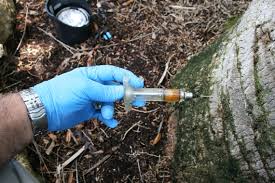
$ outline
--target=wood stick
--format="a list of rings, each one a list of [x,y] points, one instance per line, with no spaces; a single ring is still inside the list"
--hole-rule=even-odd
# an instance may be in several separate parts
[[[82,153],[86,150],[87,146],[85,145],[83,146],[74,154],[68,159],[63,163],[62,164],[57,166],[57,174],[60,174],[60,171],[63,169],[75,159]]]
[[[167,63],[165,65],[165,69],[157,85],[158,86],[162,83],[168,71],[170,62],[171,60],[175,55],[176,54],[172,54],[168,59]]]
[[[150,111],[141,110],[134,108],[130,109],[133,111],[143,113],[151,113],[157,111],[160,107],[155,108],[157,109],[148,110]]]
[[[60,44],[68,51],[72,54],[74,55],[74,52],[72,52],[77,50],[64,43],[56,38],[50,33],[47,32],[43,29],[39,27],[37,27],[38,29],[39,30],[43,32],[45,34],[52,38]]]
[[[93,165],[95,166],[93,166],[84,172],[84,176],[85,175],[99,166],[104,162],[111,157],[111,154],[107,154],[109,155],[106,155],[95,164]]]
[[[26,33],[27,22],[28,18],[28,11],[29,13],[28,3],[26,6],[26,10],[25,21],[23,33],[19,43],[16,49],[13,54],[13,57],[15,55],[21,46],[22,43]]]
[[[121,141],[123,141],[128,133],[136,126],[140,124],[141,122],[142,121],[138,121],[138,122],[134,124],[126,131],[121,139]]]
[[[143,183],[144,183],[144,181],[142,175],[140,166],[139,161],[139,159],[137,159],[138,168],[140,177],[140,182]]]

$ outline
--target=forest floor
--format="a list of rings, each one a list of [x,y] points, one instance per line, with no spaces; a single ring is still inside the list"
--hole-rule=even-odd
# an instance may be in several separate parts
[[[18,12],[16,18],[16,32],[8,43],[10,55],[5,62],[1,62],[0,82],[1,92],[17,91],[48,79],[77,67],[109,64],[125,68],[144,78],[146,87],[170,87],[170,82],[177,71],[185,66],[191,56],[198,52],[214,40],[225,30],[227,20],[236,18],[245,10],[248,4],[248,0],[222,1],[218,0],[208,1],[181,0],[177,1],[168,0],[158,1],[127,0],[105,1],[103,3],[108,12],[107,25],[114,38],[110,41],[105,41],[101,39],[97,39],[93,36],[83,43],[69,47],[55,40],[56,36],[54,26],[44,9],[44,0],[18,0],[16,4]],[[171,106],[163,103],[150,103],[142,108],[136,108],[126,114],[122,103],[117,103],[115,117],[121,122],[116,129],[110,129],[103,125],[99,121],[93,120],[81,124],[71,130],[63,131],[37,136],[33,145],[28,146],[27,150],[32,167],[36,171],[48,182],[149,182],[171,182],[170,165],[173,153],[176,123],[168,120],[172,110]],[[74,155],[77,151],[81,151],[74,161],[64,167],[62,171],[57,174],[57,167]],[[161,137],[155,144],[149,142],[156,137],[158,126],[163,122]],[[167,71],[163,81],[157,85],[167,66]],[[96,2],[90,2],[92,10],[96,13]],[[103,25],[98,24],[99,29]]]

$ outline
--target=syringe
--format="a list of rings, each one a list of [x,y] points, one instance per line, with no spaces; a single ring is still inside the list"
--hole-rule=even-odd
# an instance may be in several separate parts
[[[172,89],[152,88],[133,88],[128,84],[128,80],[126,78],[124,81],[124,87],[125,93],[124,97],[125,109],[127,112],[130,111],[132,104],[133,101],[145,101],[143,102],[150,101],[155,101],[174,102],[180,102],[184,100],[194,98],[193,93],[189,92],[185,92],[185,90],[183,89]]]

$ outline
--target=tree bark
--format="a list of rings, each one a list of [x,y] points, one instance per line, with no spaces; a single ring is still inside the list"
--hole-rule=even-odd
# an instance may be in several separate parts
[[[13,31],[13,26],[15,15],[15,6],[13,0],[0,0],[0,44],[4,44],[5,42],[12,33]]]
[[[229,31],[212,45],[189,61],[188,65],[177,75],[174,85],[178,87],[184,87],[188,90],[192,90],[200,94],[212,96],[209,98],[203,98],[184,102],[176,107],[179,114],[177,128],[177,142],[173,162],[173,171],[175,182],[275,182],[275,62],[275,0],[254,0],[242,17]]]

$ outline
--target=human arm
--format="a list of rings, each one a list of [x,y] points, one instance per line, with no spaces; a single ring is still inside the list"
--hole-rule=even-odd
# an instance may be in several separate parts
[[[0,166],[19,152],[28,144],[31,142],[33,136],[32,131],[31,123],[28,117],[27,110],[25,105],[22,99],[18,93],[12,93],[8,94],[2,95],[0,97],[0,146],[1,144],[0,151]]]
[[[114,66],[96,66],[92,67],[88,67],[78,68],[32,87],[32,90],[38,95],[45,108],[46,112],[48,131],[56,131],[70,128],[83,121],[93,118],[97,118],[109,127],[113,128],[117,126],[118,122],[113,118],[114,110],[114,102],[123,98],[124,94],[124,88],[122,85],[123,78],[126,77],[130,79],[130,83],[134,88],[143,87],[143,80],[140,79],[131,72]],[[17,153],[27,144],[32,140],[32,134],[31,123],[28,118],[26,106],[18,94],[10,94],[0,99],[0,128],[3,133],[0,133],[1,144],[0,157],[0,163],[6,161]],[[95,107],[100,104],[101,108],[99,109]],[[135,105],[143,105],[137,103]]]

